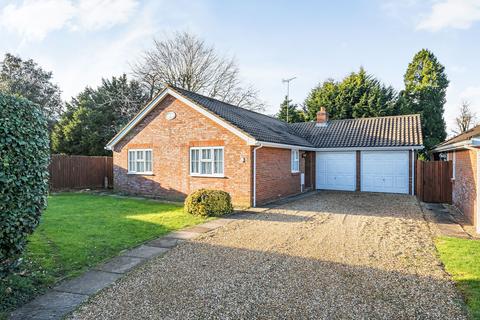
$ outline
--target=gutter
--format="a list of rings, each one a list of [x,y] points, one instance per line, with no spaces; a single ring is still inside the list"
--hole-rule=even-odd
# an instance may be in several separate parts
[[[468,149],[471,147],[480,147],[480,138],[473,138],[468,140],[462,141],[444,146],[441,146],[434,149],[433,152],[437,152],[450,151],[463,148]]]
[[[329,148],[323,148],[309,147],[298,145],[292,145],[259,141],[257,141],[256,145],[261,145],[264,147],[291,149],[306,151],[328,152],[335,151],[396,151],[403,150],[407,151],[412,150],[420,150],[424,149],[424,145],[416,146],[402,146],[380,147],[351,147]]]
[[[263,146],[261,143],[260,145],[254,148],[253,151],[253,207],[256,207],[256,152],[257,150],[262,148]]]

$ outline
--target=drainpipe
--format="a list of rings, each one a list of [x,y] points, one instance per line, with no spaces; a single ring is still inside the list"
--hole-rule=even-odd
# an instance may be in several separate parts
[[[253,207],[256,207],[256,152],[257,150],[262,148],[264,146],[260,144],[259,146],[258,146],[253,149]]]

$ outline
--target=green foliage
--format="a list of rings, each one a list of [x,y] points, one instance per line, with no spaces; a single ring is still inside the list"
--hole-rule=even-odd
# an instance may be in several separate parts
[[[219,190],[199,189],[188,196],[185,201],[185,205],[184,209],[186,213],[196,216],[206,217],[215,216],[219,216],[233,212],[233,207],[231,202],[231,198],[229,193]]]
[[[106,144],[140,109],[147,102],[147,97],[137,81],[128,81],[125,74],[120,77],[114,77],[110,80],[103,79],[101,86],[96,89],[92,89],[88,87],[67,105],[67,110],[55,127],[52,134],[52,152],[57,153],[84,155],[107,155],[111,153],[103,148]]]
[[[0,94],[0,277],[11,267],[22,252],[26,243],[27,236],[32,233],[38,224],[42,211],[46,205],[46,198],[48,190],[48,178],[49,146],[47,122],[37,105],[25,99],[15,96]]]
[[[305,120],[305,116],[302,110],[300,110],[298,106],[295,104],[291,104],[291,100],[288,100],[288,105],[287,102],[287,97],[285,97],[284,101],[281,103],[279,113],[275,116],[279,119],[289,123],[304,122]]]
[[[43,70],[37,63],[32,60],[23,60],[19,57],[6,53],[3,61],[0,61],[0,92],[13,95],[17,94],[39,105],[44,115],[49,122],[50,128],[59,117],[63,109],[63,104],[61,98],[61,92],[58,86],[52,83],[52,73]]]
[[[410,63],[404,76],[405,89],[401,92],[399,104],[402,111],[404,114],[417,113],[421,115],[424,140],[424,144],[427,150],[431,149],[446,138],[446,126],[443,117],[444,109],[444,105],[446,101],[446,92],[449,82],[446,75],[444,66],[440,64],[434,54],[430,51],[426,49],[421,49],[414,57],[412,62]]]
[[[204,222],[203,218],[189,215],[184,213],[182,204],[162,203],[158,201],[118,198],[82,193],[62,193],[49,196],[48,207],[42,215],[42,222],[29,238],[29,242],[23,256],[23,262],[19,267],[18,272],[10,274],[6,279],[0,279],[0,320],[3,312],[7,312],[32,299],[35,295],[40,294],[59,280],[72,277],[116,255],[121,251],[135,246],[153,238],[164,235],[169,232]]]
[[[312,120],[316,119],[316,114],[321,107],[325,107],[329,114],[329,119],[342,119],[372,117],[395,115],[399,114],[397,103],[397,94],[391,86],[386,86],[372,76],[366,73],[367,72],[361,67],[358,73],[352,73],[339,82],[330,79],[315,87],[310,93],[305,102],[308,119]]]

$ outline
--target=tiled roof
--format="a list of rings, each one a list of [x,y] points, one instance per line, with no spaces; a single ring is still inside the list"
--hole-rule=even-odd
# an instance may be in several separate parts
[[[419,146],[423,144],[420,119],[420,115],[408,115],[385,117],[338,120],[330,120],[326,126],[317,126],[315,122],[309,122],[289,124],[278,119],[242,108],[180,88],[170,87],[184,97],[218,116],[227,122],[259,141],[308,147],[325,148],[368,147],[384,147]]]
[[[175,91],[191,101],[212,112],[226,121],[254,138],[259,141],[309,147],[312,147],[311,143],[304,139],[304,138],[293,133],[288,124],[275,118],[245,109],[211,98],[189,91],[174,87],[170,87]]]
[[[331,120],[324,126],[318,126],[315,122],[297,123],[290,125],[297,134],[302,136],[312,143],[317,148],[334,148],[357,147],[388,147],[411,146],[421,146],[423,142],[421,130],[420,115],[403,115],[399,116],[338,120]]]
[[[469,130],[450,139],[445,141],[442,143],[436,146],[436,148],[445,146],[459,142],[465,141],[477,136],[480,136],[480,125],[477,126]]]

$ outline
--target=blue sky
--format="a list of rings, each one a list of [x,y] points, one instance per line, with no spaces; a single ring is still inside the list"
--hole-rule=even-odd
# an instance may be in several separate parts
[[[26,58],[32,58],[54,74],[54,79],[62,89],[64,100],[74,96],[87,85],[97,86],[102,78],[130,71],[129,64],[135,62],[143,50],[148,49],[154,37],[160,39],[177,30],[195,33],[217,48],[220,53],[235,57],[240,67],[243,80],[257,88],[260,96],[267,104],[266,114],[276,113],[286,90],[280,79],[293,76],[298,78],[291,83],[291,96],[294,102],[302,102],[316,84],[328,78],[339,79],[362,66],[370,73],[399,90],[402,86],[403,75],[415,52],[423,48],[431,49],[444,65],[451,83],[448,91],[445,118],[450,129],[461,100],[471,100],[473,110],[480,114],[480,0],[430,0],[288,1],[229,1],[197,0],[193,1],[133,0],[24,0],[16,1],[0,0],[0,54],[11,52]]]

